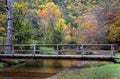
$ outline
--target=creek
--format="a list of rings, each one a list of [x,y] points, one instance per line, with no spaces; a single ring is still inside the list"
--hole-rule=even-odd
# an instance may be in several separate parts
[[[44,79],[52,76],[57,74],[58,73],[59,73],[70,67],[73,67],[79,65],[77,64],[82,62],[78,61],[74,61],[60,60],[42,60],[38,61],[32,60],[34,61],[27,61],[21,64],[18,64],[14,66],[10,67],[6,67],[0,68],[0,79]]]

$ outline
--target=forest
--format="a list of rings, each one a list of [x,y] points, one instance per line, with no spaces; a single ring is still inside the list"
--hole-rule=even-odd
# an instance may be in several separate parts
[[[120,21],[120,0],[0,0],[0,79],[46,79],[44,78],[51,79],[120,79]]]
[[[12,43],[15,44],[87,44],[87,43],[91,44],[95,44],[106,43],[104,44],[111,43],[115,43],[120,44],[120,0],[14,0],[13,9],[14,12],[13,17],[12,37]],[[2,39],[6,39],[6,31],[7,26],[6,13],[6,0],[0,0],[0,43],[3,44],[3,43]]]

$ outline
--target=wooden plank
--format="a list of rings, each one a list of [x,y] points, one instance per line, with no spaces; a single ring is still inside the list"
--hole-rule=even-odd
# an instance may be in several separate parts
[[[52,57],[50,58],[54,57],[67,58],[94,58],[92,59],[97,58],[104,58],[102,59],[106,58],[104,59],[109,58],[118,58],[120,57],[112,56],[114,57],[102,55],[83,55],[85,56],[81,55],[57,55],[59,56],[53,55],[45,55],[39,54],[35,54],[35,57]],[[33,55],[31,54],[14,54],[13,56],[10,54],[0,54],[0,57],[14,57],[12,58],[17,57],[22,57],[20,58],[31,57],[32,59]]]
[[[112,56],[108,57],[104,57],[106,56],[102,57],[97,56],[99,57],[84,56],[84,58],[82,55],[78,56],[72,56],[66,55],[68,56],[58,55],[59,56],[54,55],[48,56],[50,55],[38,55],[34,57],[31,55],[15,55],[13,56],[6,56],[4,57],[2,56],[3,59],[20,59],[18,60],[22,59],[23,60],[24,59],[25,60],[29,59],[28,60],[32,59],[33,61],[33,59],[36,60],[73,60],[86,61],[108,61],[113,62],[114,60],[115,59],[110,57]],[[1,56],[0,55],[0,57],[1,57]]]

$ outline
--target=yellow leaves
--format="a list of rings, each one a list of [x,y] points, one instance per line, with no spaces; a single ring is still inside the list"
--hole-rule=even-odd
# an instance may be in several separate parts
[[[120,41],[120,27],[116,27],[116,28],[110,30],[109,39],[114,42],[116,41]]]
[[[70,29],[72,28],[69,26],[69,23],[65,29],[64,28],[64,32],[66,35],[70,35],[71,31]]]
[[[0,12],[0,19],[1,23],[3,21],[5,21],[6,17],[6,15],[5,14],[1,14]]]
[[[14,7],[17,7],[19,10],[20,8],[24,8],[29,4],[26,2],[21,2],[19,3],[14,3]]]
[[[5,30],[1,25],[0,28],[0,32],[5,31]]]
[[[40,19],[45,19],[47,16],[47,11],[45,10],[40,10],[40,8],[37,12],[38,16],[42,18]]]
[[[96,0],[95,0],[91,3],[95,4],[96,2]]]
[[[28,4],[27,2],[17,2],[19,3],[15,2],[14,3],[14,14],[15,14],[19,15],[17,14],[22,15],[27,11],[28,11],[28,6],[27,8]]]
[[[84,29],[88,29],[96,27],[90,24],[84,23],[80,26]]]
[[[5,30],[5,28],[2,28],[5,26],[6,20],[6,15],[4,14],[0,14],[0,32],[4,32]]]
[[[53,2],[50,2],[46,4],[46,7],[52,8],[50,7],[54,8],[57,8]]]
[[[110,28],[117,27],[120,25],[120,20],[117,21],[112,24],[111,24]]]
[[[58,19],[58,20],[56,24],[57,27],[55,28],[58,30],[62,30],[66,28],[65,20],[62,18]]]
[[[54,12],[58,18],[62,16],[61,11],[59,9]]]
[[[45,5],[39,5],[38,8],[42,10],[43,9],[45,8]]]
[[[6,15],[5,14],[1,14],[0,12],[0,32],[5,32],[5,28],[4,28],[6,25]]]
[[[48,2],[46,5],[46,10],[48,11],[49,15],[56,18],[56,19],[61,17],[62,15],[60,8],[52,2]]]
[[[76,19],[76,17],[71,15],[72,14],[68,14],[69,17],[73,19]]]
[[[40,17],[45,18],[48,16],[50,16],[48,17],[52,19],[53,18],[58,19],[56,18],[61,18],[62,14],[60,8],[52,2],[48,2],[47,4],[43,5],[39,5],[39,11],[38,9],[37,13]]]
[[[110,29],[109,38],[112,42],[119,41],[120,41],[120,20],[117,21],[112,24],[111,23]]]
[[[69,10],[71,10],[73,8],[70,6],[65,7]]]

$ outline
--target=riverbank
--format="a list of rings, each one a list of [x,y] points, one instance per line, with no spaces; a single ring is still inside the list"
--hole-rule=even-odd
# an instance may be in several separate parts
[[[91,63],[89,66],[88,64],[83,66],[82,68],[80,67],[72,68],[65,72],[61,73],[58,74],[50,78],[47,79],[120,79],[120,74],[119,76],[120,72],[120,64],[108,63],[103,63],[105,64],[93,65],[92,67]]]

